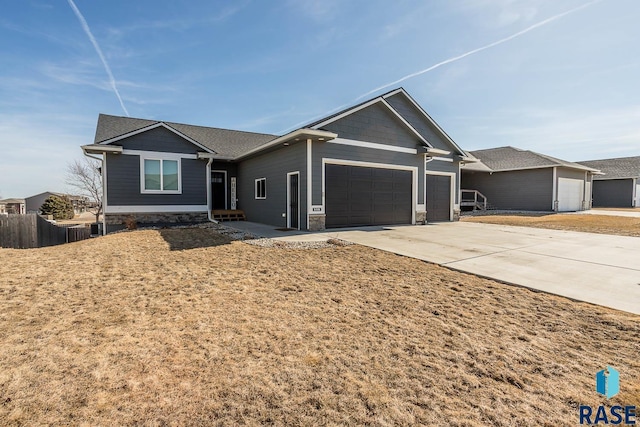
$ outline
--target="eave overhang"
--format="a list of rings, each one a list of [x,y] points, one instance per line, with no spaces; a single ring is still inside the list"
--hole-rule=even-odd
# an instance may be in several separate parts
[[[122,146],[108,145],[90,144],[81,146],[82,150],[87,154],[103,154],[107,153],[116,154],[120,154],[124,151]]]
[[[332,132],[321,130],[304,128],[302,129],[298,129],[275,139],[265,144],[255,148],[237,157],[235,160],[239,160],[252,155],[281,145],[286,146],[298,142],[310,140],[314,141],[323,142],[329,141],[335,139],[338,135]]]

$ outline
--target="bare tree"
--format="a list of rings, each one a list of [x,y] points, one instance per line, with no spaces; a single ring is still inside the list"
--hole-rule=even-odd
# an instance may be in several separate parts
[[[67,165],[67,172],[66,183],[77,190],[78,195],[87,197],[92,205],[89,211],[94,214],[96,218],[96,222],[98,222],[103,209],[102,200],[103,193],[101,172],[99,164],[97,162],[86,157],[82,160],[75,160]]]

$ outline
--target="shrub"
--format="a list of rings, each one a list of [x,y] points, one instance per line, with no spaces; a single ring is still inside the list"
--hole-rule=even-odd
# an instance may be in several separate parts
[[[134,216],[133,215],[129,215],[124,221],[125,226],[127,230],[136,230],[137,228],[137,222]]]
[[[41,215],[52,215],[55,220],[73,219],[74,215],[73,205],[69,198],[65,196],[60,196],[52,195],[45,200],[40,209]]]

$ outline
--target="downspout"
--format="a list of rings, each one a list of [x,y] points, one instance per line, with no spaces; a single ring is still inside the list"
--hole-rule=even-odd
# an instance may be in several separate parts
[[[208,220],[216,224],[219,224],[219,222],[213,219],[212,214],[211,188],[211,166],[214,158],[209,158],[206,167],[206,172],[207,178],[206,182],[207,192],[207,212]]]
[[[103,218],[103,222],[102,235],[106,237],[107,231],[106,218],[107,196],[107,181],[106,176],[107,172],[106,167],[106,157],[107,153],[104,151],[102,158],[102,169],[103,189],[102,210]]]

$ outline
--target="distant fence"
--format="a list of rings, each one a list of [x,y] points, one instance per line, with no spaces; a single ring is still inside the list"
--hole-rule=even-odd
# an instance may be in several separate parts
[[[90,237],[90,229],[84,226],[72,225],[58,225],[50,223],[42,217],[36,214],[32,214],[20,215],[16,214],[14,215],[0,215],[0,247],[20,249],[33,248],[57,245],[86,239]]]

